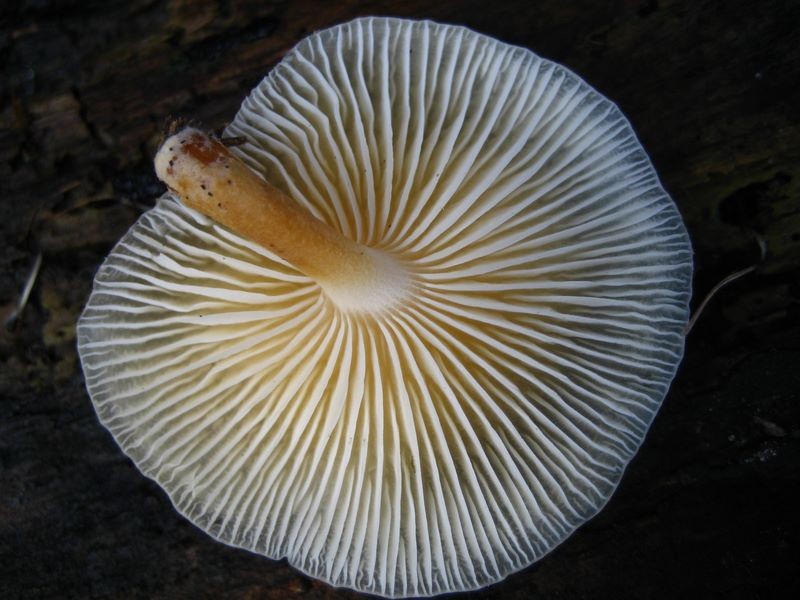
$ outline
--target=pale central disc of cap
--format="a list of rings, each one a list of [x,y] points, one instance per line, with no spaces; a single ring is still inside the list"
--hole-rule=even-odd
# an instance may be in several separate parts
[[[376,314],[405,303],[410,299],[412,287],[408,272],[394,257],[382,251],[364,247],[364,252],[371,257],[374,271],[366,276],[345,280],[333,279],[329,280],[321,279],[317,281],[328,298],[340,309],[346,311]]]

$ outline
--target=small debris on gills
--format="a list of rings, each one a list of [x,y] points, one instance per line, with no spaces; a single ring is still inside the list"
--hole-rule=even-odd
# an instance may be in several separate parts
[[[246,142],[246,138],[242,136],[237,136],[233,137],[228,137],[220,138],[220,142],[226,147],[230,147],[242,145]]]

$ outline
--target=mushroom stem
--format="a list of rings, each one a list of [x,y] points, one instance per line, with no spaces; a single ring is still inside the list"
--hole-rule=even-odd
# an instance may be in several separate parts
[[[164,141],[155,158],[156,175],[170,188],[179,195],[184,203],[244,237],[267,248],[316,281],[338,306],[355,310],[374,310],[390,306],[403,296],[408,286],[407,275],[391,256],[350,240],[315,217],[284,193],[261,178],[219,141],[194,128],[188,127]]]

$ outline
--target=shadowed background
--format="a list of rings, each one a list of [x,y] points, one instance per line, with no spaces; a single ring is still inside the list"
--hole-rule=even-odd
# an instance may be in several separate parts
[[[721,277],[758,261],[757,233],[770,249],[760,269],[720,292],[689,337],[684,362],[651,431],[607,507],[544,560],[497,585],[459,598],[766,598],[786,596],[800,584],[795,553],[800,544],[800,102],[800,4],[791,0],[742,1],[642,0],[608,1],[416,1],[375,2],[155,1],[63,2],[35,0],[0,9],[0,312],[11,316],[38,254],[43,262],[22,317],[0,330],[0,595],[4,598],[357,598],[359,594],[330,588],[276,562],[216,543],[178,515],[157,485],[140,475],[97,421],[85,390],[75,348],[75,322],[90,291],[93,274],[111,247],[164,189],[153,174],[152,161],[167,116],[188,117],[212,130],[225,125],[249,91],[299,39],[314,31],[362,15],[395,15],[462,24],[568,66],[620,106],[633,125],[687,223],[696,254],[695,305]]]

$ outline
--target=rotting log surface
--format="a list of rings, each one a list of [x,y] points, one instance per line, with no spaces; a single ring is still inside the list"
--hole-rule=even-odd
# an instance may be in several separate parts
[[[720,278],[757,260],[756,232],[768,243],[768,257],[759,270],[722,291],[689,337],[685,360],[651,432],[608,506],[542,562],[472,596],[484,598],[762,598],[791,596],[798,588],[800,433],[800,111],[800,6],[794,1],[631,0],[616,2],[545,0],[530,2],[421,0],[357,3],[178,1],[55,2],[36,0],[0,9],[0,111],[0,235],[2,239],[0,303],[6,316],[12,310],[38,252],[43,266],[21,320],[0,332],[0,592],[2,598],[355,598],[358,594],[334,589],[306,578],[286,565],[216,543],[179,516],[157,486],[139,474],[97,421],[85,391],[75,349],[75,321],[89,293],[93,274],[112,245],[162,191],[150,165],[163,123],[168,115],[189,117],[213,130],[232,118],[244,96],[296,41],[310,32],[359,15],[391,14],[464,24],[567,65],[620,105],[632,122],[688,224],[696,252],[695,304]]]

